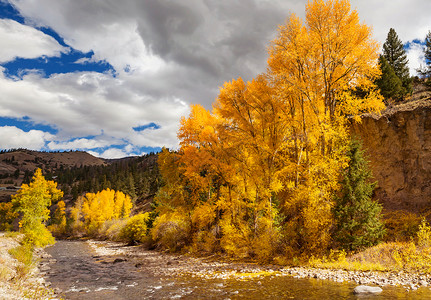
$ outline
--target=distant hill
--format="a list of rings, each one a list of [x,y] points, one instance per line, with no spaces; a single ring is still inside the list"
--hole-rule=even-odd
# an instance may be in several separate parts
[[[58,152],[40,152],[23,149],[0,151],[0,201],[9,201],[12,194],[24,183],[29,183],[36,168],[41,168],[46,178],[57,182],[65,195],[65,200],[71,204],[79,196],[89,192],[96,192],[108,188],[122,191],[130,195],[136,202],[140,210],[149,210],[149,206],[160,184],[160,177],[157,165],[157,153],[138,157],[129,157],[121,159],[103,159],[95,157],[88,153],[80,151]]]
[[[37,168],[53,170],[56,170],[63,167],[64,168],[79,166],[98,165],[105,165],[107,164],[105,160],[93,156],[88,153],[80,151],[58,152],[41,152],[22,149],[14,150],[0,152],[0,175],[10,174],[16,172],[16,170],[33,172]]]

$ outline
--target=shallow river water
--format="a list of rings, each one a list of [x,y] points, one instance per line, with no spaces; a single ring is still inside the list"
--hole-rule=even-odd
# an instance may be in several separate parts
[[[159,275],[164,274],[163,269],[167,264],[156,264],[162,255],[155,252],[151,259],[144,256],[137,257],[121,255],[99,255],[91,248],[87,242],[79,241],[58,241],[55,245],[45,249],[52,257],[42,262],[46,272],[45,277],[60,293],[64,299],[90,299],[94,300],[103,299],[431,299],[431,289],[423,288],[416,291],[408,291],[400,287],[384,287],[382,293],[378,295],[365,295],[357,296],[352,293],[356,283],[338,283],[324,280],[310,279],[297,279],[290,276],[269,276],[245,280],[233,279],[204,279],[198,276],[179,274]],[[145,267],[151,263],[153,269]]]

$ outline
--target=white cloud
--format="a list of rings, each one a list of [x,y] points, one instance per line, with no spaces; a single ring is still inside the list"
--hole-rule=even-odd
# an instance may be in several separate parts
[[[59,44],[55,39],[48,35],[29,26],[23,25],[13,20],[7,19],[0,19],[0,40],[2,44],[0,48],[0,63],[11,61],[18,57],[25,58],[37,58],[43,56],[59,56],[62,52],[66,52],[69,50]]]
[[[431,10],[431,1],[425,0],[365,0],[351,0],[351,4],[353,8],[357,8],[360,18],[368,25],[373,27],[375,36],[378,41],[383,44],[386,38],[390,28],[394,28],[400,38],[405,43],[417,39],[423,40],[426,34],[431,28],[431,19],[428,14]]]
[[[93,151],[89,151],[87,152],[94,156],[103,158],[107,159],[111,159],[122,158],[127,157],[131,155],[131,153],[129,153],[120,149],[114,148],[110,148],[101,153]]]
[[[423,46],[417,43],[412,43],[407,51],[407,57],[409,61],[410,73],[410,75],[416,75],[418,74],[417,69],[421,68],[421,67],[425,66],[424,50]]]
[[[115,144],[115,141],[112,141],[95,139],[79,138],[81,139],[76,139],[72,141],[64,142],[57,142],[53,141],[49,143],[47,145],[50,150],[58,150],[79,149],[91,149],[109,146],[110,145]]]
[[[27,116],[34,122],[54,126],[58,131],[56,138],[48,145],[51,150],[77,148],[93,149],[99,147],[122,144],[129,142],[138,147],[145,146],[156,147],[177,145],[176,130],[181,116],[188,114],[189,108],[185,102],[171,98],[164,98],[158,99],[148,95],[135,84],[136,76],[125,75],[114,78],[109,74],[105,74],[89,72],[58,74],[45,78],[37,74],[31,74],[24,76],[22,80],[15,81],[0,75],[0,116],[20,118]],[[162,128],[154,130],[148,129],[138,133],[131,128],[150,123],[156,123]],[[95,139],[81,138],[87,136],[96,136]]]
[[[33,150],[40,150],[44,147],[46,142],[54,138],[51,134],[38,130],[31,130],[26,132],[14,126],[4,126],[0,128],[0,144],[3,149],[20,148],[25,148]]]

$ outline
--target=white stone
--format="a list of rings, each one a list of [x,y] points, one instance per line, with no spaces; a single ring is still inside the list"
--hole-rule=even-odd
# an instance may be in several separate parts
[[[364,285],[360,285],[360,286],[355,287],[354,292],[353,290],[354,294],[369,293],[381,293],[383,291],[380,287],[368,286]]]

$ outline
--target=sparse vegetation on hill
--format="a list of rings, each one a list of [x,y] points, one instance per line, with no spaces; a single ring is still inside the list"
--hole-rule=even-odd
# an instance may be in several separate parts
[[[144,156],[113,160],[106,160],[94,157],[87,153],[78,151],[68,152],[40,152],[21,149],[0,152],[0,187],[4,186],[0,191],[0,200],[9,201],[11,196],[22,183],[29,183],[35,169],[40,167],[48,180],[55,180],[64,193],[64,198],[67,203],[76,201],[78,197],[87,193],[95,193],[108,188],[120,191],[130,196],[136,204],[137,209],[150,210],[150,204],[160,185],[161,181],[157,165],[157,154],[149,154]]]

